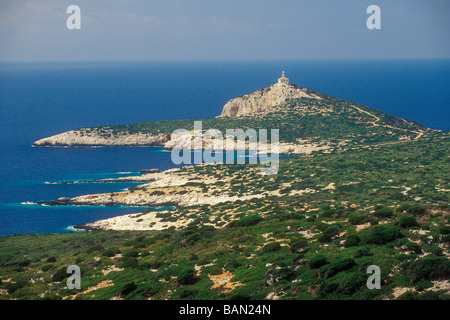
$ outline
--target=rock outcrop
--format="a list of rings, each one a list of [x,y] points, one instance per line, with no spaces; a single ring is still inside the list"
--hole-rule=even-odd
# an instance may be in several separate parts
[[[146,133],[142,133],[116,132],[112,129],[98,128],[86,128],[88,129],[73,130],[69,131],[39,140],[33,143],[36,146],[120,146],[162,146],[170,140],[171,134],[162,134],[154,135]]]
[[[281,83],[276,83],[271,86],[254,92],[250,94],[235,98],[226,103],[219,117],[237,117],[260,112],[272,107],[279,105],[289,99],[298,98],[310,98],[321,99],[319,96],[304,88],[301,88],[291,84]]]

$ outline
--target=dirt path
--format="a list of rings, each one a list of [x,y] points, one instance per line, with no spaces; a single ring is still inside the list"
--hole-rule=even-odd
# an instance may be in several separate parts
[[[354,108],[363,113],[365,113],[374,118],[376,119],[373,121],[368,121],[374,126],[380,126],[388,128],[393,129],[404,131],[409,133],[410,131],[418,135],[413,139],[416,140],[423,136],[424,132],[422,131],[418,131],[408,130],[396,127],[389,125],[381,125],[377,123],[381,120],[378,116],[377,116],[367,111],[353,105],[350,105]]]

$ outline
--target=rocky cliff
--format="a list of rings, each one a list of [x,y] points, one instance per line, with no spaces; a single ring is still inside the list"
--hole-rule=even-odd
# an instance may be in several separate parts
[[[267,109],[281,104],[288,99],[299,98],[310,98],[321,99],[320,97],[309,90],[304,88],[301,88],[291,84],[276,83],[270,86],[247,95],[235,98],[226,103],[219,117],[237,117],[251,114],[263,111]]]

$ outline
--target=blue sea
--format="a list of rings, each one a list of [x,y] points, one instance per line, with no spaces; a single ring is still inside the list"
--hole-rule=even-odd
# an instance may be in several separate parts
[[[103,179],[137,174],[140,169],[157,168],[163,170],[174,167],[169,152],[157,147],[44,148],[32,147],[34,141],[60,132],[83,127],[132,123],[155,120],[212,118],[220,114],[224,104],[231,98],[252,92],[275,83],[283,70],[294,84],[371,107],[418,122],[428,127],[443,130],[450,130],[450,60],[408,60],[360,61],[340,60],[316,61],[199,62],[103,63],[74,63],[0,64],[0,236],[27,233],[54,233],[71,231],[73,225],[130,213],[140,212],[143,208],[115,207],[49,207],[36,205],[34,202],[93,193],[120,191],[135,185],[131,183],[51,184],[47,182]]]

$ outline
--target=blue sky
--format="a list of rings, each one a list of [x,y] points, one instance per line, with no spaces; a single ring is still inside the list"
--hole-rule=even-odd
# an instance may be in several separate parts
[[[321,59],[450,58],[450,0],[276,0],[99,0],[0,0],[0,61],[141,61],[164,60],[270,60]],[[67,15],[66,10],[71,3],[81,7],[81,30],[68,30],[66,26]],[[370,30],[366,27],[367,7],[374,4],[381,8],[381,30]]]

